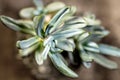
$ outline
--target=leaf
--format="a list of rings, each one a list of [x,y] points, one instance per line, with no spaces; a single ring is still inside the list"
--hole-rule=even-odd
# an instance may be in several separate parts
[[[57,1],[52,3],[51,3],[47,5],[45,9],[49,11],[47,12],[54,12],[59,10],[65,7],[65,4],[63,2]],[[59,6],[58,7],[58,5],[59,5]]]
[[[79,34],[78,41],[81,42],[85,40],[83,39],[86,39],[90,34],[87,32],[84,33],[80,35]]]
[[[58,54],[58,53],[55,54],[49,53],[49,56],[55,67],[63,74],[69,77],[75,78],[79,76],[65,65],[65,64],[61,59]]]
[[[86,21],[82,18],[80,18],[74,17],[70,19],[65,22],[65,27],[74,28],[83,28],[87,26],[87,25]]]
[[[99,47],[95,42],[88,42],[86,46],[84,46],[84,49],[88,50],[87,51],[99,53],[100,52]]]
[[[94,58],[90,55],[86,53],[83,53],[81,52],[80,56],[83,61],[86,62],[91,62],[93,59]]]
[[[0,16],[0,18],[3,24],[4,24],[9,28],[13,30],[18,31],[29,34],[35,35],[35,33],[32,26],[31,30],[30,27],[26,26],[26,25],[30,25],[29,24],[21,22],[22,21],[12,19],[12,18],[5,16]]]
[[[94,61],[103,66],[110,69],[116,69],[117,68],[117,64],[114,62],[110,60],[109,60],[106,58],[98,54],[89,53],[94,59]]]
[[[29,29],[33,29],[34,31],[34,22],[31,20],[17,20],[17,23],[24,26]]]
[[[49,53],[50,49],[50,45],[48,45],[50,44],[46,45],[43,52],[42,51],[42,55],[44,60],[47,59],[47,54]]]
[[[33,0],[33,1],[35,5],[38,9],[43,9],[44,5],[43,4],[43,0]]]
[[[39,44],[37,43],[28,48],[24,49],[20,49],[19,52],[19,56],[27,56],[31,53],[36,50]]]
[[[41,50],[37,50],[35,53],[35,58],[36,62],[38,65],[42,65],[44,60],[43,59],[42,55],[41,52],[42,54]]]
[[[75,47],[74,48],[74,44],[73,44],[69,41],[67,39],[63,39],[61,40],[57,40],[55,41],[56,43],[55,42],[56,46],[57,47],[61,49],[67,51],[73,51]]]
[[[83,64],[86,68],[90,68],[92,65],[92,63],[90,62],[83,62]]]
[[[57,52],[62,53],[60,52],[64,51],[59,48],[57,48],[54,41],[53,42],[52,40],[51,45],[50,51],[56,53]]]
[[[27,8],[22,8],[24,9],[20,10],[19,16],[20,14],[20,17],[27,19],[30,19],[34,17],[33,11],[34,13],[35,9],[34,7],[29,7]]]
[[[26,40],[18,41],[17,40],[17,44],[16,44],[18,48],[24,49],[28,48],[38,42],[39,45],[39,39],[35,38],[37,37],[33,37]]]
[[[43,64],[43,61],[47,59],[47,54],[49,53],[50,47],[48,44],[47,47],[46,45],[44,49],[43,46],[38,49],[35,54],[35,59],[38,65],[39,65]]]
[[[79,35],[85,32],[84,30],[80,29],[74,29],[70,30],[67,30],[56,33],[52,35],[54,38],[55,39],[65,38],[69,38],[75,36],[75,35]]]
[[[0,20],[3,21],[1,22],[11,29],[15,30],[16,31],[20,31],[21,29],[19,25],[17,24],[15,20],[9,17],[5,16],[0,16]]]
[[[34,17],[37,18],[35,20],[36,28],[36,32],[39,37],[43,38],[44,36],[44,25],[45,15],[43,14],[39,16]]]
[[[120,49],[119,48],[108,45],[104,44],[99,44],[99,47],[101,54],[109,55],[113,56],[120,57]]]
[[[61,22],[63,17],[64,17],[70,12],[70,8],[68,7],[66,7],[62,9],[58,12],[57,13],[50,21],[47,27],[46,28],[46,32],[45,30],[46,34],[47,35],[55,30],[59,23],[60,25]]]
[[[80,52],[79,53],[80,57],[82,60],[83,65],[87,68],[90,68],[91,66],[91,62],[93,61],[93,57],[86,52],[83,47],[81,43],[80,42],[78,47]]]

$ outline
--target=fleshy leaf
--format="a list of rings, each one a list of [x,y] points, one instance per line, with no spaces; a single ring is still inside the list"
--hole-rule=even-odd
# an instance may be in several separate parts
[[[50,48],[50,46],[48,44],[46,47],[45,45],[45,49],[43,46],[39,48],[38,49],[35,54],[35,59],[38,65],[44,64],[43,63],[43,61],[47,59],[47,56],[49,52]]]
[[[56,47],[57,47],[63,50],[69,51],[73,51],[74,49],[74,44],[73,44],[69,41],[67,39],[64,39],[60,40],[56,40]]]
[[[20,31],[21,29],[19,25],[17,24],[15,20],[9,17],[5,16],[0,16],[0,18],[3,24],[4,24],[11,29],[12,29],[16,31]]]
[[[48,11],[49,12],[55,12],[65,7],[65,4],[63,2],[57,1],[58,2],[54,2],[47,5],[46,8]],[[58,7],[58,5],[59,5],[59,6]]]
[[[43,64],[43,60],[44,62],[42,55],[42,51],[41,50],[37,50],[35,53],[35,59],[37,64],[39,65]]]
[[[33,1],[35,5],[38,9],[43,9],[44,5],[43,4],[43,0],[33,0]]]
[[[30,19],[33,18],[34,14],[32,13],[36,10],[35,9],[34,7],[30,7],[28,8],[24,8],[20,11],[19,15],[21,15],[19,16],[26,19]]]
[[[45,30],[46,34],[47,35],[55,30],[58,25],[59,27],[59,25],[62,21],[63,17],[64,17],[71,12],[71,8],[70,7],[66,7],[62,9],[58,12],[57,13],[51,20],[46,28],[46,32]]]
[[[18,41],[17,40],[17,44],[16,44],[18,48],[24,49],[28,48],[36,43],[39,42],[39,39],[35,37],[33,37],[26,40]],[[38,44],[39,44],[40,43],[38,43]]]
[[[39,16],[34,17],[37,18],[35,20],[36,28],[36,32],[39,37],[43,38],[44,36],[44,23],[45,15],[43,14]]]
[[[113,56],[120,57],[120,49],[119,48],[108,45],[104,44],[99,44],[99,47],[101,54],[109,55]]]
[[[84,49],[88,50],[87,51],[99,53],[100,52],[99,47],[95,42],[88,42],[86,46],[84,46]]]
[[[76,35],[79,35],[85,32],[84,30],[80,29],[74,29],[70,30],[67,30],[56,33],[52,35],[54,38],[55,39],[63,38],[67,38],[72,37]]]
[[[54,65],[60,72],[69,77],[75,78],[79,76],[78,75],[65,65],[65,64],[61,59],[58,54],[58,53],[53,54],[51,53],[50,52],[49,56]]]
[[[15,19],[5,16],[0,16],[0,18],[3,24],[4,24],[9,28],[13,30],[18,31],[29,34],[35,35],[35,33],[33,29],[33,28],[32,26],[30,30],[30,27],[29,27],[25,25],[30,25],[26,23],[24,23],[18,20],[13,20]]]
[[[93,55],[93,53],[89,53],[93,58],[95,62],[107,68],[112,69],[116,69],[117,68],[117,64],[115,62],[108,59],[104,57],[99,54],[94,53]]]
[[[37,43],[32,46],[28,48],[24,49],[20,49],[19,52],[19,56],[27,56],[37,49],[37,48],[39,44]]]

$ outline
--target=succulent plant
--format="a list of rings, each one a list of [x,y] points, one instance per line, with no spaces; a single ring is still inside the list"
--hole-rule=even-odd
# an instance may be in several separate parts
[[[23,9],[20,13],[24,18],[28,18],[31,20],[22,20],[24,19],[16,20],[15,19],[5,16],[0,16],[0,19],[4,25],[5,24],[8,27],[16,31],[29,34],[30,35],[28,39],[23,40],[19,40],[16,45],[19,49],[19,56],[26,56],[33,54],[37,64],[42,65],[44,61],[45,60],[49,57],[54,65],[60,72],[69,77],[74,77],[72,78],[78,77],[78,75],[68,67],[68,63],[64,57],[61,53],[63,52],[67,52],[69,56],[69,60],[73,62],[76,57],[72,54],[79,54],[80,59],[81,59],[84,66],[88,68],[92,67],[91,66],[91,62],[94,61],[103,66],[107,68],[113,69],[117,68],[117,64],[101,55],[109,55],[113,56],[120,57],[120,49],[115,47],[100,43],[101,39],[109,34],[109,31],[102,27],[99,20],[96,20],[95,15],[91,14],[86,14],[83,16],[75,16],[74,14],[76,10],[75,7],[72,7],[66,6],[62,3],[61,2],[53,3],[44,8],[42,2],[40,5],[41,0],[34,0],[34,2],[37,8],[30,9]],[[46,23],[46,18],[49,12],[51,12],[52,16],[52,18],[50,18]],[[62,5],[56,8],[55,5],[57,5],[60,4]],[[52,13],[58,11],[54,16]],[[32,13],[36,12],[39,14],[34,14]],[[76,53],[76,49],[78,52]]]

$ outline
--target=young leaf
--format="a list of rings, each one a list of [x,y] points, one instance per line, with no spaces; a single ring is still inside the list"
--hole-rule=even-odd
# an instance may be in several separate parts
[[[60,72],[69,77],[75,78],[79,76],[75,73],[65,65],[65,64],[61,59],[58,54],[59,53],[51,54],[53,53],[49,53],[49,56],[51,60],[55,66]]]
[[[110,60],[109,60],[106,58],[100,55],[95,53],[94,54],[92,53],[88,53],[93,57],[94,61],[103,66],[110,69],[116,69],[117,68],[117,64],[114,62]]]
[[[102,54],[109,55],[113,56],[120,57],[120,49],[119,48],[108,45],[104,44],[99,44],[99,49],[101,53]]]

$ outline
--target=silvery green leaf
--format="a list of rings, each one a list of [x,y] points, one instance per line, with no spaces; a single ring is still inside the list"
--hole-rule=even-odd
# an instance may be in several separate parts
[[[37,37],[33,37],[26,40],[18,41],[17,40],[17,44],[16,44],[18,48],[24,49],[28,48],[38,42],[39,45],[39,39]]]
[[[33,18],[34,14],[32,13],[36,10],[35,9],[34,7],[27,7],[29,8],[24,8],[20,11],[19,15],[21,15],[19,16],[26,19],[30,19]]]
[[[57,54],[62,61],[63,61],[66,66],[68,66],[68,63],[63,56],[59,53]]]
[[[89,53],[94,59],[95,62],[107,68],[112,69],[116,69],[117,68],[117,64],[113,61],[109,60],[108,59],[104,57],[99,54],[94,54],[96,53],[92,54],[94,53]]]
[[[28,48],[24,49],[20,49],[19,52],[19,56],[27,56],[31,53],[36,50],[39,44],[37,43]]]
[[[68,28],[70,26],[70,28],[73,28],[76,27],[76,28],[83,28],[83,27],[86,27],[87,25],[86,21],[83,18],[77,18],[77,17],[74,17],[74,18],[68,20],[65,23],[66,26],[68,25]],[[71,26],[74,26],[74,27],[71,27]],[[75,26],[74,26],[75,25]]]
[[[43,38],[44,36],[44,23],[45,15],[43,14],[44,15],[36,16],[36,22],[35,20],[36,28],[36,32],[39,37]]]
[[[46,45],[42,53],[43,58],[44,60],[47,59],[47,56],[50,50],[50,45],[48,45],[50,44]]]
[[[57,13],[50,21],[47,27],[46,28],[46,32],[45,30],[46,34],[47,35],[55,30],[59,23],[60,25],[61,22],[63,17],[66,17],[64,16],[70,12],[70,8],[68,7],[66,7],[62,9],[58,12]]]
[[[93,61],[93,57],[90,55],[86,53],[83,53],[81,52],[80,56],[83,61],[85,62],[89,62]]]
[[[69,41],[66,39],[60,39],[62,40],[58,40],[54,41],[56,42],[56,47],[57,47],[63,50],[68,51],[73,51],[74,49],[74,44],[73,44]]]
[[[30,34],[35,35],[35,33],[33,29],[31,28],[32,29],[28,28],[28,26],[25,26],[29,24],[25,23],[24,24],[18,20],[15,20],[9,17],[5,16],[0,16],[0,18],[3,23],[4,24],[11,29],[16,31],[20,31],[21,32]]]
[[[52,35],[54,38],[55,39],[63,38],[67,38],[72,37],[79,34],[79,35],[85,32],[84,30],[80,29],[72,29],[74,30],[70,30],[62,31]]]
[[[86,68],[90,68],[92,65],[92,63],[90,62],[83,62],[83,64]]]
[[[39,65],[43,64],[44,59],[43,58],[42,53],[43,49],[41,52],[41,49],[38,49],[35,53],[35,59],[37,64]]]
[[[30,29],[34,29],[34,24],[32,20],[17,20],[17,23],[23,25],[27,28]]]
[[[45,9],[49,10],[47,11],[50,12],[55,12],[65,7],[65,4],[63,2],[57,1],[52,3],[51,3],[47,5]],[[58,5],[59,5],[59,6],[58,7]]]
[[[87,32],[84,33],[80,35],[79,34],[78,41],[82,42],[80,41],[84,41],[84,39],[86,39],[90,34]]]
[[[53,36],[50,36],[44,40],[44,46],[48,45],[47,44],[51,43],[52,40],[53,42],[54,38]]]
[[[49,52],[50,48],[50,46],[48,44],[47,47],[46,45],[44,49],[44,47],[40,47],[36,52],[35,55],[35,59],[38,65],[44,64],[43,63],[43,61],[47,59],[47,56]]]
[[[69,77],[75,78],[79,76],[65,65],[65,64],[61,59],[58,54],[58,53],[53,54],[51,53],[50,52],[49,56],[54,65],[60,72]]]
[[[99,20],[95,19],[95,15],[91,14],[88,14],[83,16],[86,21],[88,25],[100,25],[101,22]]]
[[[93,57],[85,51],[81,43],[79,43],[78,47],[80,52],[79,53],[80,57],[82,60],[83,65],[87,68],[90,68],[91,66],[91,61],[93,61]]]
[[[16,31],[20,31],[21,29],[19,25],[17,24],[15,20],[9,17],[5,16],[0,16],[0,20],[3,21],[1,22],[11,29],[15,30]]]
[[[99,44],[99,49],[101,53],[102,54],[109,55],[113,56],[120,57],[120,49],[119,48],[108,45],[104,44]]]
[[[52,40],[51,45],[50,51],[56,53],[57,52],[62,53],[60,52],[64,51],[59,48],[57,48],[54,41],[53,42]]]
[[[85,49],[88,51],[99,53],[100,52],[99,47],[95,42],[88,42],[86,46],[84,46],[84,50]]]
[[[35,5],[38,9],[43,9],[44,5],[43,4],[43,0],[33,0],[33,1]]]

